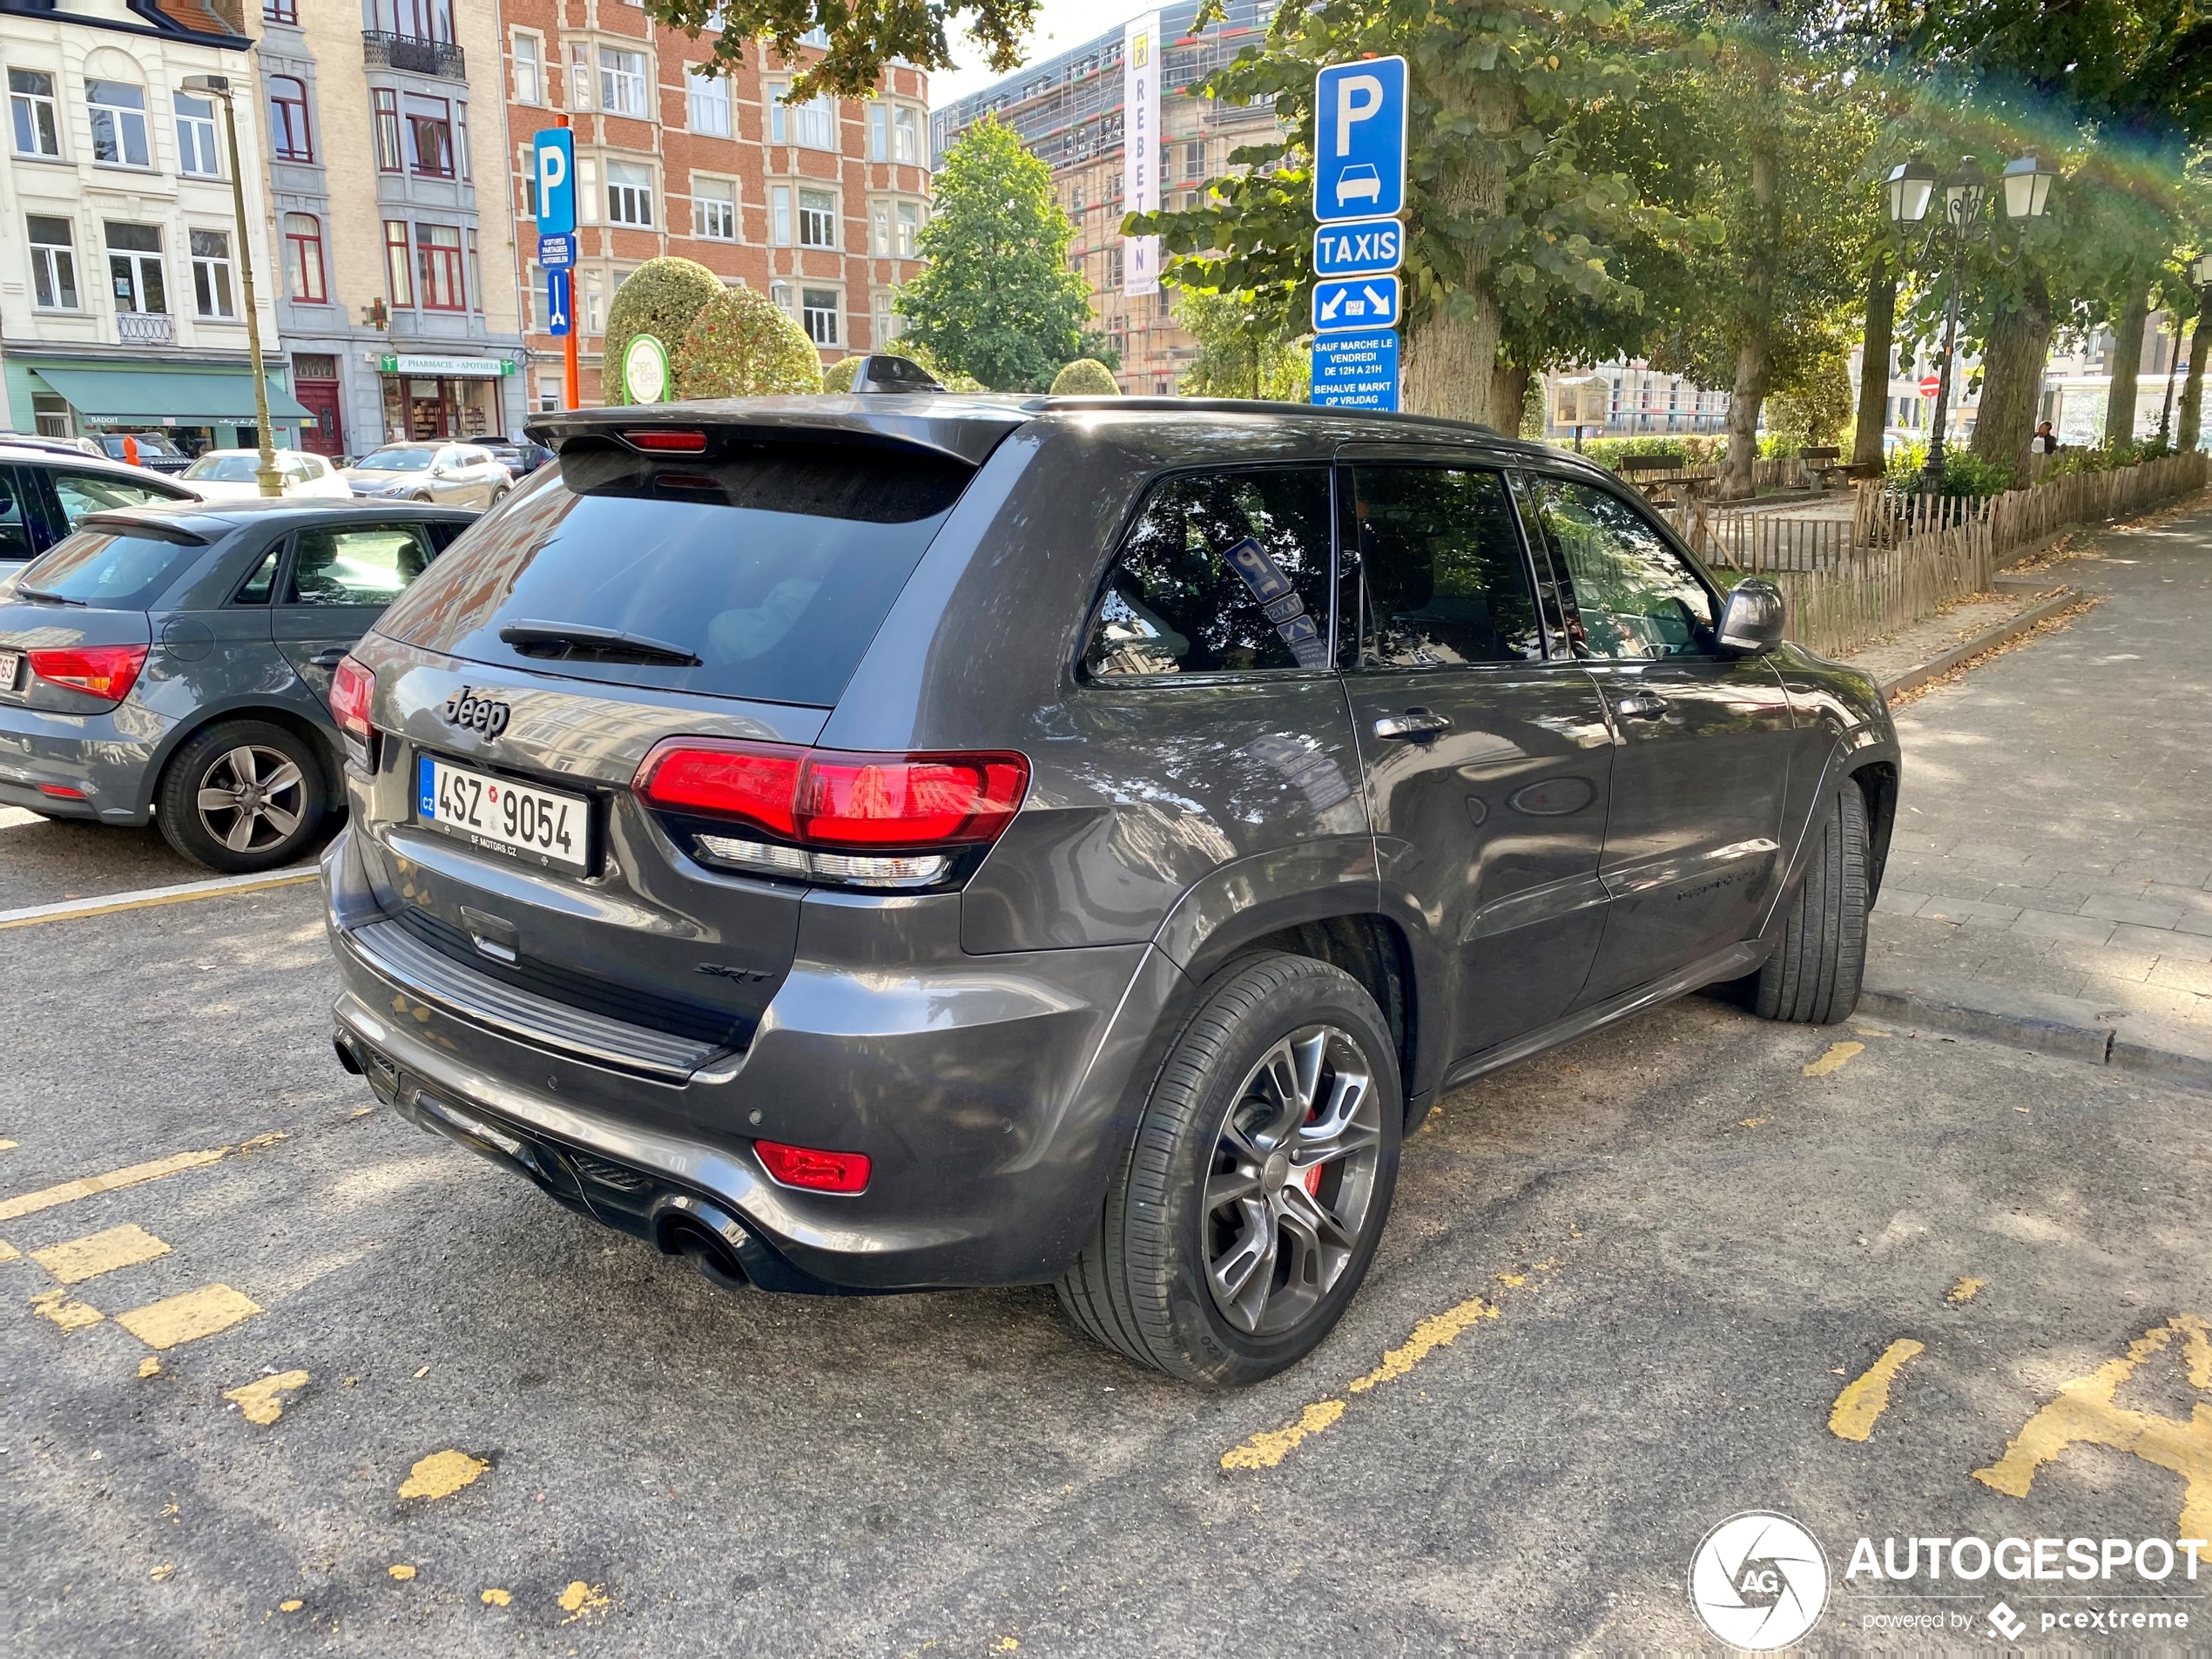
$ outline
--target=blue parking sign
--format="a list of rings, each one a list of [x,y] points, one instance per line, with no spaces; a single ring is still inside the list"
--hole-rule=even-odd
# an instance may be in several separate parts
[[[537,228],[541,237],[572,234],[576,227],[573,132],[563,127],[536,131],[533,139],[538,201]]]
[[[547,332],[556,338],[570,334],[572,324],[572,275],[568,268],[554,268],[547,271],[548,318]]]
[[[1369,332],[1381,328],[1393,328],[1399,323],[1400,281],[1395,275],[1379,275],[1316,281],[1312,293],[1312,321],[1314,333]]]
[[[1399,408],[1399,353],[1396,333],[1330,334],[1316,338],[1312,349],[1312,401],[1317,405],[1394,411]]]
[[[1321,69],[1317,78],[1313,212],[1322,223],[1398,215],[1404,207],[1408,107],[1406,62],[1402,57],[1372,58]]]

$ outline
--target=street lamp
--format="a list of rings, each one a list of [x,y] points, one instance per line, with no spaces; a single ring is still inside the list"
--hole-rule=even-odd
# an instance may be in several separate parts
[[[1939,188],[1943,204],[1942,216],[1926,228],[1919,253],[1923,263],[1934,254],[1947,263],[1947,288],[1937,395],[1924,477],[1924,488],[1932,493],[1941,488],[1944,443],[1960,302],[1963,256],[1968,245],[1992,237],[1993,228],[1983,219],[1983,207],[1991,192],[1987,178],[1976,160],[1966,158],[1952,179],[1943,180],[1925,160],[1916,158],[1894,168],[1886,182],[1890,220],[1908,244],[1929,218],[1930,207]],[[1999,192],[2006,219],[2020,228],[2045,214],[2056,166],[2033,155],[2016,158],[2003,169]],[[1939,244],[1948,240],[1946,254],[1938,255]]]
[[[282,479],[275,463],[273,439],[264,371],[246,209],[233,102],[234,84],[228,76],[203,74],[184,77],[180,89],[193,95],[217,99],[222,104],[225,116],[243,300],[247,328],[250,368],[256,408],[259,448],[257,476],[260,496],[275,498],[282,495]]]

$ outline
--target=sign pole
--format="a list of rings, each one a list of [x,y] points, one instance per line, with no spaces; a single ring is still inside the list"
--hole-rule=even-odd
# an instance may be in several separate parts
[[[576,327],[573,311],[574,290],[572,285],[570,290],[571,308],[570,327],[563,339],[563,401],[566,407],[572,410],[582,407],[578,336],[580,330]],[[555,117],[556,127],[566,130],[571,126],[570,116],[564,112]]]

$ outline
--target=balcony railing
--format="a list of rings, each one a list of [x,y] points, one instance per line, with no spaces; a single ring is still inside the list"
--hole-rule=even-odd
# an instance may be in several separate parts
[[[163,346],[171,345],[173,340],[173,320],[168,314],[125,311],[118,314],[118,336],[121,343]]]
[[[382,67],[457,80],[466,80],[464,50],[452,43],[381,31],[363,31],[365,63],[368,68]]]

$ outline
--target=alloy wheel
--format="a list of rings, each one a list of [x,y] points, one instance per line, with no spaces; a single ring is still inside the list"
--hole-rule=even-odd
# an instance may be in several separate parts
[[[232,853],[260,852],[277,846],[296,833],[308,813],[308,786],[300,767],[279,749],[247,743],[222,752],[209,765],[199,782],[195,800],[201,822],[210,836]]]
[[[1314,1024],[1278,1042],[1246,1076],[1224,1120],[1207,1178],[1203,1222],[1209,1285],[1217,1308],[1234,1327],[1251,1336],[1273,1336],[1291,1329],[1308,1316],[1338,1283],[1372,1219],[1382,1136],[1374,1069],[1356,1038],[1339,1027]]]

